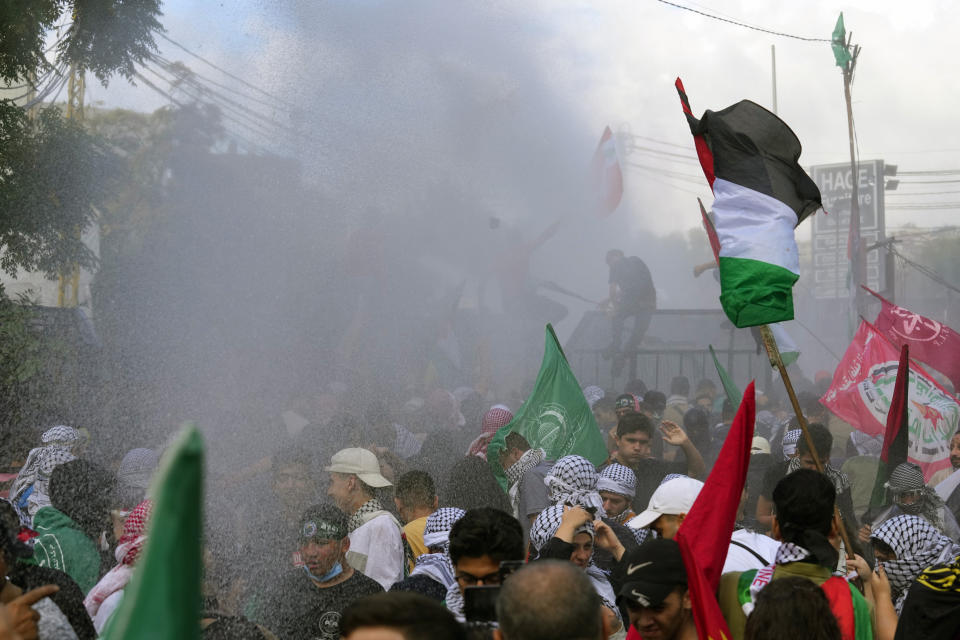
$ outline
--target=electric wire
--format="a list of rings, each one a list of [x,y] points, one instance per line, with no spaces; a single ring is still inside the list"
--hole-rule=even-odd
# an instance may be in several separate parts
[[[231,73],[213,63],[188,49],[183,45],[175,41],[160,31],[156,31],[155,33],[183,51],[234,80],[273,99],[286,103],[291,108],[296,108],[295,106],[287,102],[265,90],[248,82],[242,78]]]
[[[700,15],[709,18],[749,29],[773,35],[809,42],[821,42],[832,43],[831,39],[805,37],[758,27],[734,20],[725,18],[667,0],[657,0],[658,2]]]

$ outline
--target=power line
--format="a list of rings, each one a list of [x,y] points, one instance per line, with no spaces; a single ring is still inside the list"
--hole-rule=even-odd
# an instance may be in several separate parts
[[[138,71],[134,71],[134,75],[144,83],[145,85],[165,98],[177,107],[183,108],[185,106],[169,93],[158,87],[142,74]],[[231,130],[225,128],[228,134],[232,137],[237,139],[250,151],[254,153],[265,153],[265,149],[262,146],[252,142],[248,139],[235,131]]]
[[[271,108],[287,110],[287,108],[276,103],[272,103],[243,92],[229,85],[222,84],[183,65],[183,68],[187,70],[191,75],[195,76],[204,82],[237,95],[251,101]],[[175,75],[179,75],[177,72],[177,64],[157,54],[149,54],[150,59],[156,62],[169,72]]]
[[[832,43],[831,39],[804,37],[754,26],[745,23],[704,12],[690,7],[665,0],[656,0],[659,2],[709,18],[749,29],[774,35],[784,37],[810,42],[821,42]]]
[[[900,197],[927,196],[938,195],[955,194],[960,193],[960,190],[949,190],[947,191],[921,192],[895,192],[887,193],[885,197],[891,197],[895,196]]]
[[[960,175],[960,169],[948,169],[944,170],[931,170],[909,171],[897,171],[897,176],[925,176],[948,175]]]
[[[173,40],[163,33],[157,30],[156,34],[187,53],[234,80],[273,99],[282,101],[292,108],[296,108],[295,106],[285,101],[265,90],[248,82],[242,78],[235,75],[218,66],[195,53],[191,51],[181,44]]]
[[[909,185],[920,184],[939,184],[956,183],[960,183],[960,178],[956,179],[941,180],[921,181],[915,181],[911,180],[907,181],[901,181],[901,184]]]

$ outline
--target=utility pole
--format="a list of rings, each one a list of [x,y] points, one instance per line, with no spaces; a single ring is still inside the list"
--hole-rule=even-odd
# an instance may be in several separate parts
[[[852,31],[847,37],[841,12],[832,39],[832,46],[837,65],[842,71],[844,94],[847,115],[851,178],[850,221],[848,244],[851,272],[850,285],[852,312],[851,334],[859,317],[865,315],[865,305],[864,294],[859,285],[866,283],[866,274],[865,253],[860,233],[859,176],[857,161],[852,108],[851,89],[856,64],[860,50],[859,45],[852,45]]]
[[[771,59],[772,81],[772,110],[775,115],[778,113],[777,96],[776,67],[776,62],[775,45],[771,44]]]
[[[83,69],[75,64],[71,64],[68,81],[67,90],[66,119],[82,122],[84,118],[84,97],[85,83]],[[74,263],[68,270],[61,270],[58,279],[58,307],[74,307],[79,305],[79,278],[80,272],[78,264]],[[67,294],[69,288],[69,298]]]

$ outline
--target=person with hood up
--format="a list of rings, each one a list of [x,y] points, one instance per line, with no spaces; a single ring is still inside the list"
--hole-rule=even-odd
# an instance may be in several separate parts
[[[610,624],[611,631],[616,632],[622,627],[621,614],[616,605],[616,596],[606,573],[593,563],[594,544],[601,542],[612,551],[619,562],[626,550],[607,525],[598,520],[594,523],[592,514],[580,506],[565,506],[561,504],[554,504],[540,513],[530,529],[530,541],[537,553],[536,560],[548,559],[569,561],[584,571],[600,597],[605,610],[604,614]]]
[[[544,480],[548,490],[548,497],[551,503],[572,506],[580,506],[593,511],[593,515],[598,518],[606,516],[603,504],[603,500],[597,490],[598,475],[596,469],[591,462],[582,456],[570,455],[558,459]]]
[[[129,509],[138,505],[145,499],[154,472],[159,463],[159,454],[155,450],[144,448],[135,448],[127,452],[122,459],[117,471],[117,478],[118,500],[121,507]]]
[[[471,456],[478,456],[486,460],[486,453],[488,445],[498,430],[509,423],[514,418],[513,414],[506,405],[498,404],[490,408],[483,416],[481,424],[481,433],[469,446],[467,454]]]
[[[948,561],[960,553],[960,545],[945,536],[926,520],[916,515],[899,515],[884,522],[871,535],[871,542],[879,565],[883,567],[889,581],[896,610],[900,614],[912,581],[926,568],[932,565]]]
[[[424,542],[429,552],[418,557],[411,575],[392,586],[389,591],[413,591],[442,602],[450,589],[456,588],[457,584],[452,563],[449,556],[449,536],[454,524],[465,515],[466,511],[453,507],[443,507],[428,516],[424,532]]]
[[[119,539],[114,553],[117,563],[111,570],[106,573],[87,595],[84,601],[84,605],[93,620],[96,631],[100,633],[113,613],[119,605],[126,586],[133,574],[133,566],[140,554],[147,539],[148,522],[153,506],[152,500],[143,500],[127,517],[123,526],[123,533]]]
[[[74,579],[86,595],[100,578],[101,556],[99,550],[100,537],[108,527],[110,505],[114,494],[115,478],[103,468],[83,460],[78,459],[57,466],[51,475],[49,484],[51,505],[40,508],[34,518],[34,529],[38,534],[34,546],[34,555],[31,562],[43,567],[50,567],[64,572]]]
[[[21,521],[27,526],[31,526],[33,517],[40,508],[50,505],[49,488],[50,475],[57,466],[76,459],[75,450],[83,445],[83,437],[77,429],[63,425],[58,425],[44,432],[41,437],[42,446],[32,449],[19,472],[10,492],[10,499],[21,515]]]
[[[932,525],[941,533],[954,540],[960,540],[960,527],[950,510],[934,489],[927,487],[924,482],[924,474],[918,465],[905,461],[894,468],[885,486],[890,504],[868,525],[863,525],[860,530],[860,539],[865,542],[870,538],[872,530],[882,525],[886,521],[899,515],[915,515],[921,517]]]

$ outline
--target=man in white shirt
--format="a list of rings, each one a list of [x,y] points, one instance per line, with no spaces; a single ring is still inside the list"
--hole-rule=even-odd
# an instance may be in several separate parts
[[[349,514],[350,548],[345,557],[350,566],[376,581],[386,589],[404,578],[404,555],[400,524],[393,515],[384,509],[375,495],[375,489],[391,486],[391,482],[381,475],[379,462],[373,452],[360,448],[349,448],[340,451],[331,458],[331,465],[325,468],[330,474],[330,483],[327,493],[345,513]]]

